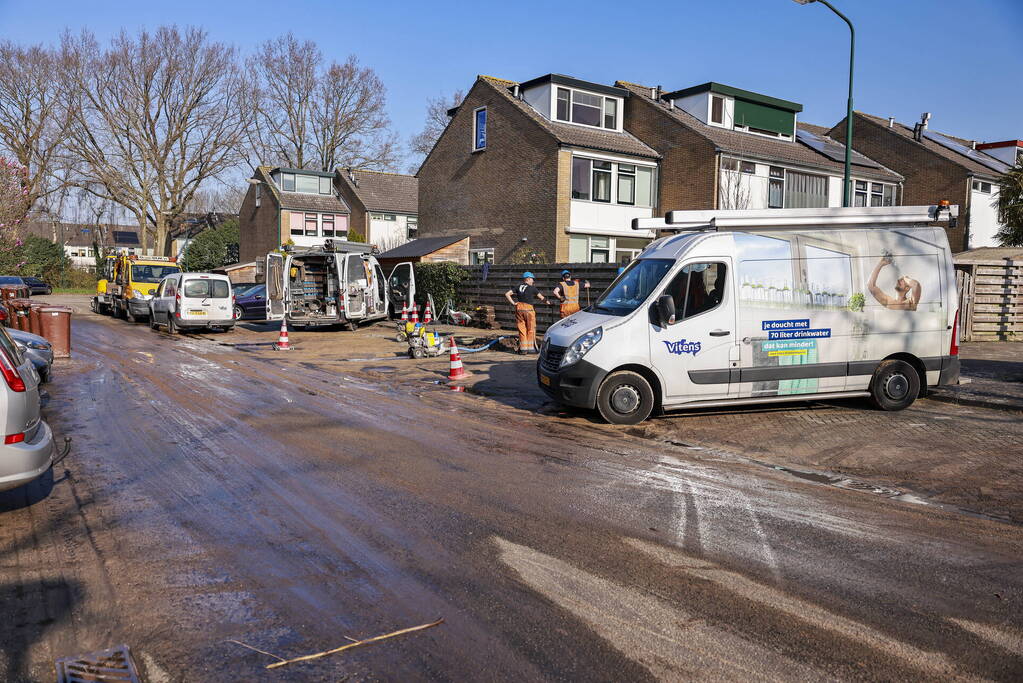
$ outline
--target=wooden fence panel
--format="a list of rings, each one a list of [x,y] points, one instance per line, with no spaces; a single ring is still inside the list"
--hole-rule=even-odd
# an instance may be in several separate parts
[[[956,264],[957,287],[959,291],[961,341],[1006,340],[1023,338],[1023,266],[1010,260],[999,262],[969,263]]]
[[[467,266],[470,278],[461,284],[458,290],[459,298],[473,307],[479,305],[489,305],[494,307],[498,322],[506,329],[515,329],[515,313],[504,297],[505,292],[521,283],[521,274],[528,270],[535,275],[534,283],[545,297],[553,300],[553,289],[561,278],[561,271],[568,268],[576,279],[589,281],[591,286],[588,295],[584,288],[580,290],[580,305],[584,308],[595,301],[616,277],[619,264],[505,264],[490,266],[487,281],[482,280],[482,266]],[[559,319],[558,306],[540,304],[537,308],[537,330],[541,333]]]

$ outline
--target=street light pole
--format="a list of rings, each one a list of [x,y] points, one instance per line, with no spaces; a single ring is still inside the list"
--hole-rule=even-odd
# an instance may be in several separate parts
[[[803,5],[819,2],[828,8],[848,25],[850,32],[850,49],[846,128],[846,137],[844,161],[843,206],[848,207],[852,205],[851,156],[853,135],[853,91],[855,32],[853,25],[849,19],[826,0],[795,0],[793,1]]]

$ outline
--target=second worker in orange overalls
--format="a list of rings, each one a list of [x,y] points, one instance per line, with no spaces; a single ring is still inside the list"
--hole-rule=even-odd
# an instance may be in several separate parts
[[[553,295],[561,301],[560,310],[560,317],[564,318],[580,310],[580,282],[572,279],[571,272],[566,269],[561,272],[562,279],[553,290]],[[588,281],[583,281],[582,288],[588,289],[590,285]]]

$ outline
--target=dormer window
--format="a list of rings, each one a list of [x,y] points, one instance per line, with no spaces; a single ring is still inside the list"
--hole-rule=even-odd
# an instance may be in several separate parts
[[[724,115],[725,101],[723,97],[715,95],[711,97],[711,111],[710,122],[715,124],[722,125],[724,124]]]
[[[612,130],[618,130],[618,99],[611,97],[563,87],[557,87],[556,96],[555,118],[559,121]]]
[[[328,175],[308,174],[293,172],[279,172],[279,185],[283,191],[310,194],[333,195],[332,177]]]

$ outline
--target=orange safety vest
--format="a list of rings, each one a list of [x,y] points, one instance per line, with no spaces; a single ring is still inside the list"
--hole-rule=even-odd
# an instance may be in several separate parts
[[[578,305],[579,301],[579,284],[577,280],[572,285],[568,285],[565,281],[560,281],[559,286],[561,287],[564,298],[563,304],[571,304]]]

